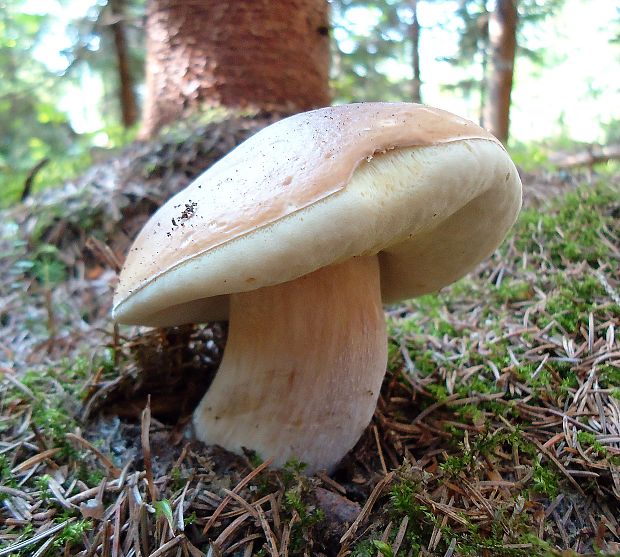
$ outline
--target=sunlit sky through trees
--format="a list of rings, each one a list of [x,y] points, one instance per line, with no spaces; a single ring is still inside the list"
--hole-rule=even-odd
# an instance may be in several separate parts
[[[520,56],[517,62],[511,121],[511,134],[514,139],[523,141],[563,135],[579,141],[603,141],[603,124],[620,119],[620,45],[609,43],[616,32],[612,22],[617,21],[619,4],[616,0],[566,0],[564,7],[555,15],[526,29],[527,47],[531,49],[544,49],[544,65],[540,66]],[[420,49],[423,86],[422,95],[426,103],[444,108],[475,120],[478,118],[479,100],[472,95],[469,99],[460,93],[447,91],[443,86],[467,77],[466,72],[477,71],[471,68],[457,68],[438,59],[456,55],[458,19],[451,18],[456,2],[448,1],[419,2],[419,21],[423,28]],[[51,69],[61,72],[67,63],[61,51],[71,46],[71,37],[66,35],[67,24],[74,18],[84,17],[94,0],[29,0],[25,6],[28,12],[52,15],[54,20],[41,46],[33,54]],[[84,71],[80,87],[68,86],[60,108],[69,113],[74,129],[79,132],[94,132],[102,126],[97,100],[103,95],[104,87],[97,76]],[[365,8],[348,10],[348,17],[340,24],[354,26],[357,35],[372,34],[377,13]],[[395,79],[410,78],[411,70],[408,60],[392,61],[383,71]],[[344,52],[353,45],[347,45],[345,37],[336,30],[335,36]],[[105,143],[105,135],[99,139]]]

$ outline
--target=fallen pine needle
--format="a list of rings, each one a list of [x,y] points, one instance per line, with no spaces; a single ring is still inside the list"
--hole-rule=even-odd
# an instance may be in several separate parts
[[[18,474],[27,470],[36,465],[42,461],[45,460],[59,452],[61,450],[58,448],[53,448],[41,452],[37,454],[16,466],[11,471],[12,474]]]
[[[237,494],[244,487],[255,477],[270,465],[273,460],[272,457],[261,464],[238,483],[236,487],[232,491]],[[232,496],[227,495],[222,501],[213,513],[203,530],[203,534],[206,534],[226,507],[232,500]]]
[[[161,557],[170,549],[177,545],[185,538],[185,534],[179,534],[161,546],[156,550],[149,555],[149,557]]]
[[[114,465],[112,461],[98,449],[90,443],[80,436],[76,435],[72,433],[66,433],[65,436],[68,439],[75,441],[87,450],[93,452],[101,462],[106,469],[114,478],[118,478],[120,475],[120,469]]]
[[[0,549],[0,557],[6,555],[16,552],[33,544],[43,540],[61,530],[65,528],[69,524],[75,521],[75,517],[56,525],[49,529],[36,535],[31,538]]]
[[[147,483],[151,502],[154,502],[158,500],[158,496],[154,481],[151,456],[149,435],[151,418],[150,401],[150,396],[149,396],[145,407],[142,413],[141,422],[141,441],[143,453],[143,457]]]
[[[357,517],[342,537],[341,537],[340,542],[344,549],[345,543],[354,535],[362,521],[369,515],[374,504],[381,494],[384,488],[391,483],[394,477],[394,472],[390,472],[376,484],[364,506]]]

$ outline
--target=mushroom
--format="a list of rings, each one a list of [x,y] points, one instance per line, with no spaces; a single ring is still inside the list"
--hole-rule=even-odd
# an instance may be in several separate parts
[[[373,414],[387,363],[387,340],[383,304],[435,291],[466,274],[496,249],[517,217],[521,202],[521,184],[516,169],[500,142],[476,124],[440,110],[408,103],[363,103],[320,109],[292,116],[263,129],[220,160],[157,211],[140,232],[127,257],[114,299],[113,318],[122,323],[161,326],[229,319],[229,336],[221,367],[193,416],[196,436],[207,444],[217,444],[236,452],[249,448],[280,466],[293,457],[308,464],[307,471],[332,470],[359,439]]]

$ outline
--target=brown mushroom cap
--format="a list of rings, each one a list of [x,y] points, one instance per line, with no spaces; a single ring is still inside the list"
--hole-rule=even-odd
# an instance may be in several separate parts
[[[142,229],[127,257],[114,300],[113,316],[120,322],[162,326],[227,317],[227,295],[289,281],[328,265],[361,255],[379,254],[383,300],[389,302],[436,290],[462,276],[494,250],[513,223],[521,205],[521,184],[515,167],[500,143],[485,130],[466,120],[437,109],[406,103],[366,103],[325,108],[296,115],[267,127],[236,148],[158,210]]]

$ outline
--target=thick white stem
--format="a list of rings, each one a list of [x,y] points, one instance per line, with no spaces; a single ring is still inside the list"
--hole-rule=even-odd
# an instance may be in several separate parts
[[[387,363],[387,346],[385,322],[381,301],[378,260],[373,256],[353,259],[346,262],[321,269],[291,282],[231,296],[229,337],[221,366],[209,390],[194,413],[194,425],[198,438],[209,444],[217,444],[238,453],[244,447],[254,450],[263,458],[273,457],[276,467],[293,458],[308,463],[308,472],[324,469],[331,470],[354,445],[372,417]]]

